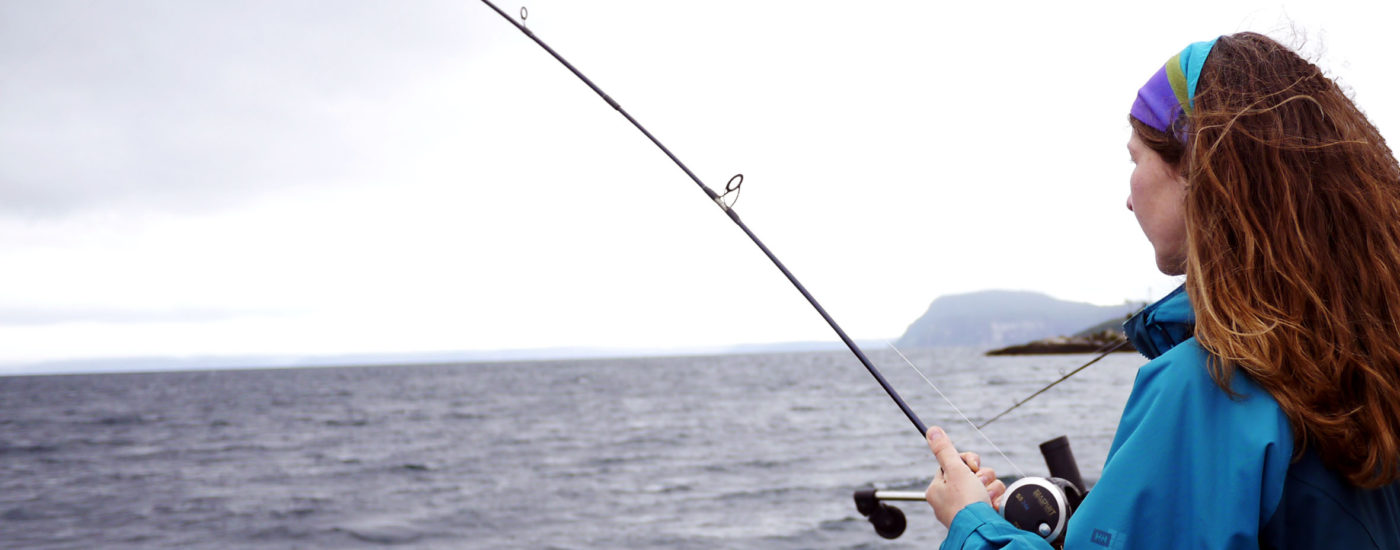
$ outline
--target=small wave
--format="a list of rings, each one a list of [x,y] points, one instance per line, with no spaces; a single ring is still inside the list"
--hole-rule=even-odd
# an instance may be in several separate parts
[[[703,467],[704,471],[717,472],[727,472],[736,471],[740,469],[747,469],[754,468],[762,470],[771,470],[785,467],[790,465],[792,461],[781,461],[758,459],[736,463],[710,464]]]
[[[659,459],[658,455],[650,453],[625,453],[627,454],[589,458],[580,465],[596,472],[603,472],[612,471],[615,467],[633,466],[653,463]]]
[[[146,423],[146,419],[138,414],[130,414],[126,415],[121,415],[109,416],[93,421],[94,424],[109,426],[141,425]]]
[[[300,507],[287,510],[274,510],[269,512],[269,516],[275,519],[299,519],[316,514],[319,510],[315,508]]]
[[[427,465],[415,463],[406,463],[399,466],[398,469],[413,471],[427,471],[432,470]]]
[[[278,525],[273,527],[260,530],[253,532],[250,536],[251,539],[259,541],[294,540],[307,538],[314,534],[311,530],[302,528],[300,529],[285,525]]]
[[[727,502],[757,499],[772,502],[780,502],[792,495],[799,495],[815,491],[808,487],[766,487],[726,492],[718,495],[717,500],[721,502]]]
[[[20,521],[46,519],[47,516],[37,513],[25,508],[17,507],[6,511],[0,515],[0,520],[9,521]]]
[[[682,483],[678,484],[671,484],[655,484],[644,487],[643,491],[647,493],[660,494],[671,494],[675,493],[690,492],[695,488],[691,485]]]
[[[390,522],[370,523],[352,526],[335,527],[334,531],[342,532],[354,539],[365,542],[386,545],[399,545],[416,543],[424,538],[425,534],[407,525]]]
[[[27,445],[13,445],[0,442],[0,456],[15,454],[38,454],[55,452],[60,448],[55,445],[37,444]]]
[[[821,521],[818,525],[818,529],[822,531],[842,531],[850,529],[853,524],[865,524],[868,520],[864,517],[857,515],[849,515],[838,520],[827,520]]]
[[[136,439],[118,437],[120,438],[83,438],[76,441],[78,443],[89,446],[98,447],[127,447],[139,444]]]
[[[356,427],[368,425],[369,421],[365,419],[352,419],[348,420],[328,420],[324,422],[325,425],[332,426],[354,426]]]
[[[260,453],[274,450],[274,448],[267,445],[254,443],[231,443],[221,446],[205,448],[197,448],[192,450],[199,452],[208,452],[220,454],[239,452],[247,452]]]

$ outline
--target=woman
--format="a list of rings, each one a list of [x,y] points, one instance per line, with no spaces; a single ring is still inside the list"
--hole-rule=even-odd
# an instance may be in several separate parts
[[[1155,251],[1157,265],[1166,274],[1187,276],[1184,286],[1131,319],[1124,329],[1150,361],[1140,369],[1100,479],[1069,523],[1065,548],[1400,548],[1400,166],[1376,129],[1332,81],[1295,53],[1261,34],[1241,33],[1190,45],[1147,81],[1131,110],[1129,151],[1135,163],[1128,203]],[[994,512],[990,500],[1005,489],[997,480],[978,477],[976,457],[963,461],[944,431],[934,427],[927,438],[944,471],[929,486],[928,500],[949,532],[944,548],[1046,547],[1039,536],[1014,529]]]

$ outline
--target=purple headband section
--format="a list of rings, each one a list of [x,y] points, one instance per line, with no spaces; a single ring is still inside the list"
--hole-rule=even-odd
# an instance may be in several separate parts
[[[1131,116],[1144,123],[1165,133],[1171,133],[1170,128],[1181,108],[1180,104],[1168,78],[1165,66],[1162,66],[1138,92],[1137,97],[1130,110]]]

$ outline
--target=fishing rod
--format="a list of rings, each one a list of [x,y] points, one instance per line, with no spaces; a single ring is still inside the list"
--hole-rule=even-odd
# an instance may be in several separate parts
[[[726,195],[738,193],[743,181],[742,174],[736,174],[726,185],[724,194],[718,194],[709,187],[674,154],[617,102],[523,24],[529,13],[523,6],[520,12],[522,22],[518,22],[489,0],[482,1],[551,55],[625,118],[673,161],[750,239],[769,259],[814,308],[914,425],[921,438],[927,437],[928,428],[858,346],[791,272],[740,218],[730,202],[723,200]],[[1050,462],[1051,455],[1046,454],[1047,463],[1052,466],[1052,478],[1023,477],[1008,487],[1002,498],[1001,513],[1016,527],[1041,534],[1048,541],[1062,540],[1065,523],[1083,494],[1082,482],[1076,483],[1055,476],[1055,463]],[[867,516],[881,536],[893,539],[903,533],[906,523],[903,513],[896,508],[881,504],[880,500],[914,500],[919,493],[879,492],[856,491],[857,510]],[[1042,445],[1043,453],[1046,446],[1064,439],[1062,447],[1057,445],[1058,461],[1073,464],[1073,457],[1069,450],[1067,439],[1062,437]],[[1017,506],[1010,514],[1005,504],[1009,500],[1022,503],[1037,503],[1037,506]],[[1075,465],[1073,478],[1078,482],[1078,473]]]
[[[673,153],[619,104],[552,48],[539,38],[523,24],[513,19],[489,0],[481,0],[488,6],[544,49],[630,122],[669,157],[762,251],[790,282],[816,310],[898,406],[919,432],[921,438],[926,437],[928,427],[908,405],[857,345],[792,273],[740,218],[736,211],[698,177]],[[725,193],[737,192],[742,182],[742,173],[731,178]],[[522,19],[529,13],[522,8]]]

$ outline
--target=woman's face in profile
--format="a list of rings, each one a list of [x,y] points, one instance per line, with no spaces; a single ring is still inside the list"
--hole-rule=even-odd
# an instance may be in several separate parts
[[[1184,202],[1186,191],[1186,179],[1179,175],[1176,169],[1143,143],[1134,132],[1128,143],[1128,150],[1135,166],[1130,181],[1130,192],[1127,202],[1128,209],[1134,213],[1141,228],[1154,249],[1158,268],[1164,273],[1170,275],[1180,275],[1184,273],[1186,260],[1186,231],[1184,213]]]

